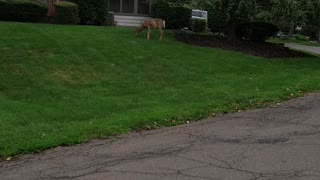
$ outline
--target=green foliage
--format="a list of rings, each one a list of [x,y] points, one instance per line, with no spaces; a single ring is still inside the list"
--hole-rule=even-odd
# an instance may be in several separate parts
[[[100,25],[105,22],[107,15],[107,14],[109,7],[109,0],[70,0],[70,1],[75,3],[78,5],[79,11],[79,15],[81,23],[82,24],[87,24]]]
[[[252,22],[254,23],[249,23],[239,24],[236,29],[236,34],[238,37],[239,38],[244,38],[248,40],[255,41],[264,42],[271,37],[276,34],[279,30],[275,25],[269,23],[263,22]]]
[[[212,0],[210,3],[209,1],[207,5],[208,17],[208,27],[214,32],[218,32],[220,29],[228,24],[231,18],[231,13],[230,15],[231,8],[231,4],[230,0]]]
[[[243,23],[254,22],[255,18],[258,13],[258,8],[257,4],[255,0],[207,0],[205,6],[208,13],[208,27],[214,32],[221,32],[227,34],[231,38],[235,37],[234,36],[236,24]]]
[[[207,21],[202,19],[192,19],[190,23],[190,29],[195,32],[204,32],[206,29],[207,25]]]
[[[166,0],[158,0],[152,4],[152,17],[156,18],[160,18],[166,21],[166,27],[169,29],[177,29],[181,28],[188,27],[191,18],[192,10],[188,7],[182,5],[182,2],[186,2],[184,1],[177,1],[181,3],[177,3],[179,4]]]
[[[272,8],[271,12],[272,16],[272,22],[277,25],[280,29],[282,31],[291,33],[290,34],[290,36],[293,35],[296,25],[301,25],[305,22],[306,16],[303,6],[306,5],[300,0],[273,0]]]
[[[258,7],[256,1],[257,0],[235,0],[231,2],[235,5],[232,9],[236,10],[235,11],[235,14],[232,14],[232,20],[239,22],[252,22],[255,20],[256,16],[258,13]]]
[[[280,44],[291,43],[298,44],[306,46],[315,46],[320,47],[320,43],[312,42],[309,41],[309,38],[303,35],[297,34],[299,35],[294,35],[293,37],[289,38],[284,38],[286,39],[280,38],[271,38],[267,41],[273,43],[282,43]]]
[[[290,36],[294,34],[296,27],[303,27],[303,33],[309,36],[313,40],[317,39],[320,43],[320,0],[193,0],[191,4],[193,8],[200,9],[204,9],[208,10],[208,27],[214,32],[221,32],[228,35],[232,35],[234,27],[238,24],[258,21],[271,23],[276,25],[284,32],[288,32]]]
[[[294,35],[294,39],[298,41],[304,41],[308,42],[309,40],[309,38],[304,35],[299,34],[295,34],[297,35]]]
[[[78,7],[75,3],[67,2],[58,2],[56,3],[55,4],[55,13],[56,21],[61,24],[76,24],[77,19],[78,15]]]
[[[316,39],[317,40],[320,42],[320,1],[318,0],[306,0],[305,5],[305,9],[307,17],[305,28],[305,31],[307,31],[309,36],[314,40]]]
[[[0,0],[0,20],[5,21],[13,21],[32,22],[36,22],[40,20],[41,18],[45,17],[48,11],[48,7],[46,2],[41,0]]]

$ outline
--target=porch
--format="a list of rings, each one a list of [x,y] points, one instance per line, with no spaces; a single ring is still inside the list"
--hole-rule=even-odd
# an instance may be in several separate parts
[[[113,15],[115,24],[121,26],[130,26],[134,27],[139,26],[142,22],[143,20],[148,19],[151,17],[151,0],[110,0],[110,5],[109,12],[114,14]]]

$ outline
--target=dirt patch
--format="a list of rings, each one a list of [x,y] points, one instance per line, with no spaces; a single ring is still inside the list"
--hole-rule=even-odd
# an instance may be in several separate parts
[[[222,49],[236,51],[255,56],[263,57],[268,58],[281,58],[304,57],[314,57],[311,55],[303,52],[292,50],[286,47],[282,44],[266,43],[268,42],[262,43],[254,42],[242,40],[229,40],[225,39],[217,38],[213,36],[206,35],[190,34],[179,34],[174,37],[179,41],[189,44],[194,45],[206,47],[220,48]]]

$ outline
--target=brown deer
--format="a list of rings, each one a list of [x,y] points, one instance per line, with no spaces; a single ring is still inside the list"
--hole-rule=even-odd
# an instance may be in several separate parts
[[[163,28],[165,28],[165,21],[161,19],[146,19],[148,20],[144,20],[144,21],[141,26],[140,25],[137,29],[136,27],[136,36],[145,29],[147,29],[147,37],[148,41],[150,39],[151,29],[156,28],[160,31],[160,40],[162,40],[163,36]]]

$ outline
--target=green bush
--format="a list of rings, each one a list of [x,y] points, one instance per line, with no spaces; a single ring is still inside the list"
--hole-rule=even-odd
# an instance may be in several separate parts
[[[300,34],[296,34],[295,36],[294,34],[295,40],[302,41],[309,41],[308,37],[305,36]]]
[[[80,24],[86,24],[99,25],[103,24],[106,20],[107,13],[109,8],[109,0],[68,0],[78,5],[79,11]]]
[[[204,32],[206,29],[207,25],[207,21],[202,19],[192,19],[190,25],[190,29],[195,32]]]
[[[177,29],[181,28],[188,27],[191,18],[192,10],[189,8],[184,7],[180,5],[174,5],[169,3],[165,0],[156,0],[152,5],[152,17],[155,18],[160,18],[166,21],[166,27],[169,29]]]
[[[230,3],[228,0],[214,0],[216,1],[212,1],[211,5],[206,7],[206,9],[208,12],[208,28],[214,33],[222,32],[221,31],[222,27],[225,27],[230,19],[230,8],[228,8]]]
[[[0,20],[5,21],[13,21],[32,22],[36,22],[40,20],[41,18],[45,17],[48,11],[48,6],[46,2],[42,0],[0,0]]]
[[[279,31],[279,28],[276,26],[270,23],[262,22],[256,22],[252,23],[247,23],[239,24],[236,29],[236,33],[237,37],[243,39],[243,38],[248,40],[255,41],[263,42],[265,41],[274,35]]]
[[[78,7],[75,3],[67,2],[58,2],[54,4],[55,8],[55,12],[56,22],[62,24],[76,24],[78,15]]]

